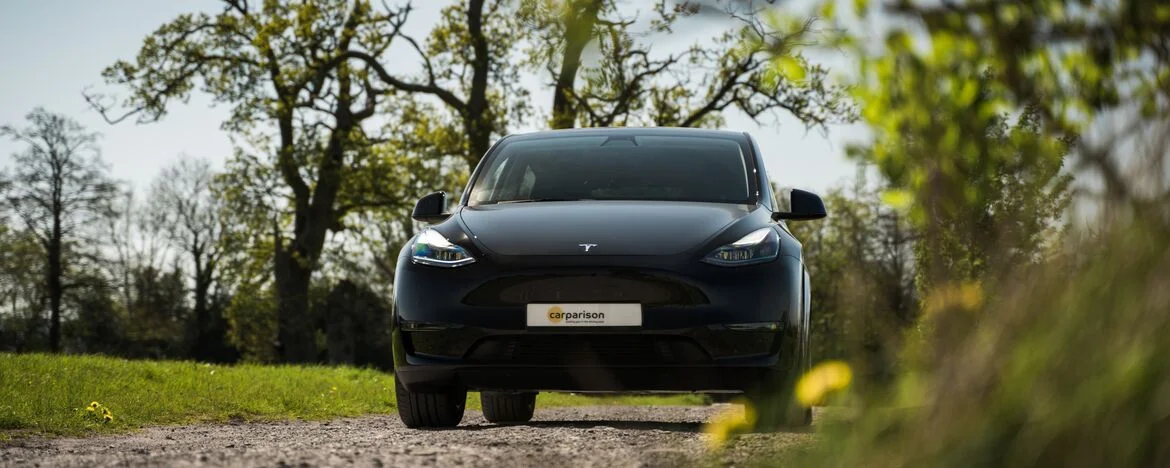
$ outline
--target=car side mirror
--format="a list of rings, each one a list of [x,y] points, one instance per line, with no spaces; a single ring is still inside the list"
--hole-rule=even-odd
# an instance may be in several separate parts
[[[440,191],[431,193],[419,199],[414,208],[412,214],[412,219],[419,221],[433,224],[441,222],[450,217],[450,213],[445,213],[447,202],[445,192]]]
[[[775,220],[811,220],[825,218],[827,215],[822,199],[817,195],[813,193],[797,189],[792,189],[790,196],[790,210],[787,212],[774,212],[771,217]]]

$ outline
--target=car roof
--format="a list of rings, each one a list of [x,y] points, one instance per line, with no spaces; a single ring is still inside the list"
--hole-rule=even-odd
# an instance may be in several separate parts
[[[747,139],[747,134],[743,132],[682,127],[595,127],[591,128],[582,128],[550,130],[514,134],[504,137],[510,140],[519,140],[540,139],[555,136],[606,136],[629,135],[662,136],[684,136],[701,137],[732,138],[742,141]]]

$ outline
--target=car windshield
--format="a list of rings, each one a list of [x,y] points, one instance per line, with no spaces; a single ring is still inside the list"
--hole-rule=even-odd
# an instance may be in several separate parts
[[[481,169],[468,200],[472,205],[537,201],[588,200],[647,200],[750,203],[750,189],[746,156],[740,142],[730,138],[710,137],[613,134],[597,136],[560,136],[504,142]]]

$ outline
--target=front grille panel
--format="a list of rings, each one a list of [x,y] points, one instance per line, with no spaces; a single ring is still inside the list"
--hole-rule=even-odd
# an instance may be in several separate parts
[[[508,277],[487,282],[464,297],[464,304],[476,306],[517,306],[532,303],[639,303],[645,306],[680,306],[706,304],[708,299],[696,288],[673,280],[645,275],[619,275],[598,274],[594,275],[528,276]]]
[[[710,356],[691,339],[677,336],[645,335],[615,335],[577,334],[555,335],[534,334],[502,337],[491,337],[480,341],[468,355],[468,361],[489,364],[543,365],[643,365],[700,363],[710,361]]]

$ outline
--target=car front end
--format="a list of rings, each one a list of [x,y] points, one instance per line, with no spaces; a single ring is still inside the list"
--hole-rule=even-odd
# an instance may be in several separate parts
[[[396,374],[408,388],[424,390],[456,386],[474,390],[511,390],[601,392],[746,392],[775,372],[793,367],[801,325],[802,266],[799,257],[779,252],[764,263],[719,265],[702,260],[726,243],[723,235],[702,246],[673,255],[606,255],[601,244],[592,253],[570,241],[580,254],[499,256],[478,245],[454,219],[432,231],[448,233],[475,261],[455,266],[439,265],[415,258],[424,249],[402,249],[397,272],[394,337]],[[556,312],[569,313],[577,305],[626,304],[639,316],[636,323],[608,325],[583,309],[582,320],[574,327],[572,317],[557,321]],[[779,233],[773,233],[776,245],[780,248]]]

